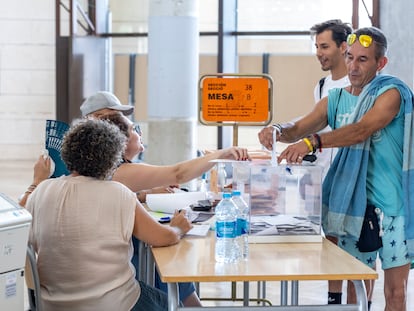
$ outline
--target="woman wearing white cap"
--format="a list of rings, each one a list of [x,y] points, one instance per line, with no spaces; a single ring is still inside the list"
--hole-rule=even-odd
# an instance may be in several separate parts
[[[100,91],[95,94],[87,98],[82,104],[80,108],[82,116],[83,117],[93,114],[96,116],[98,114],[104,114],[110,112],[119,111],[123,113],[123,114],[127,116],[132,114],[134,110],[134,106],[126,105],[122,104],[117,97],[113,94],[109,92],[105,91]]]

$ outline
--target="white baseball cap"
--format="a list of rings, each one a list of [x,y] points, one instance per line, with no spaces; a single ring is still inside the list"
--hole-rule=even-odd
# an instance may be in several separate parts
[[[113,94],[109,92],[105,91],[100,91],[95,94],[87,98],[82,104],[80,108],[83,117],[87,115],[97,111],[105,108],[114,110],[122,112],[125,116],[131,115],[134,111],[134,106],[122,104],[117,97]]]

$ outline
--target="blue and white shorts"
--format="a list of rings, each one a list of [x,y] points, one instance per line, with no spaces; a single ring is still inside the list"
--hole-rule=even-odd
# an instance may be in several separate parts
[[[378,254],[381,261],[383,270],[386,269],[402,266],[411,262],[411,261],[408,255],[408,250],[405,235],[405,225],[404,216],[387,216],[383,215],[382,226],[383,231],[382,242],[383,246],[376,251],[370,252],[360,252],[356,245],[357,241],[348,237],[340,237],[338,240],[338,246],[365,264],[372,268],[374,267]]]

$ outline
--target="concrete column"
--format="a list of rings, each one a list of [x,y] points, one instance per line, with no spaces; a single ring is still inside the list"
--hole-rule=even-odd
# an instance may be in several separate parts
[[[150,0],[149,9],[148,50],[148,146],[145,156],[145,162],[159,165],[170,164],[196,157],[196,134],[198,98],[199,58],[198,1],[192,0]]]
[[[414,28],[414,1],[394,1],[380,0],[380,26],[387,38],[388,44],[388,52],[389,62],[383,72],[395,75],[404,81],[412,88],[414,87],[414,59],[413,55],[414,47],[414,33],[410,30]]]

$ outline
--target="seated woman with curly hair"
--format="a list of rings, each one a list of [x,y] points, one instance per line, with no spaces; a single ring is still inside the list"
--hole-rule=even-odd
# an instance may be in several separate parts
[[[130,262],[132,255],[132,235],[153,246],[165,246],[178,243],[181,237],[192,227],[183,213],[176,213],[169,226],[161,225],[152,218],[137,200],[135,193],[119,182],[108,180],[121,160],[126,141],[125,135],[115,126],[106,121],[89,119],[78,122],[71,126],[64,139],[61,155],[71,175],[45,180],[39,184],[27,200],[26,207],[33,217],[29,240],[37,254],[37,263],[41,288],[41,296],[44,310],[71,310],[84,311],[107,310],[168,310],[167,295],[159,290],[135,280],[135,271]]]

